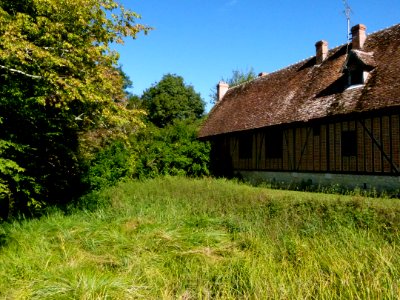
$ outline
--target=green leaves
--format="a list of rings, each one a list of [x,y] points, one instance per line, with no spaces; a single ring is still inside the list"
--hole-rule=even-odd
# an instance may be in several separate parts
[[[97,190],[112,185],[125,178],[152,178],[165,175],[199,177],[209,175],[209,157],[210,147],[209,143],[205,143],[197,140],[197,131],[200,124],[200,119],[194,122],[191,120],[175,120],[175,122],[163,128],[150,124],[139,132],[130,136],[129,140],[124,143],[120,141],[116,141],[108,145],[96,153],[89,163],[85,174],[84,181],[91,189]]]
[[[121,91],[123,83],[119,80],[119,75],[114,72],[118,55],[109,49],[110,42],[121,41],[125,37],[135,37],[138,32],[151,30],[143,25],[136,24],[135,20],[140,16],[113,1],[81,0],[32,0],[30,10],[24,5],[26,1],[17,0],[11,5],[1,0],[0,5],[1,28],[0,51],[0,65],[3,70],[17,78],[26,77],[38,80],[34,83],[47,87],[43,95],[47,101],[43,101],[43,97],[38,97],[38,101],[42,104],[51,105],[61,108],[67,108],[70,102],[75,101],[87,102],[98,101],[112,105],[115,95],[122,97]],[[109,17],[108,11],[112,12]]]
[[[15,161],[0,156],[0,199],[5,197],[9,197],[12,193],[10,185],[9,178],[14,179],[12,180],[17,181],[20,176],[19,174],[25,170],[19,166]],[[5,141],[0,141],[0,155],[11,146],[10,144]]]
[[[195,92],[193,87],[185,84],[183,78],[177,75],[167,74],[156,84],[145,91],[141,97],[144,107],[148,113],[148,119],[158,127],[164,127],[174,122],[174,120],[192,120],[200,118],[204,112],[204,103],[199,94]]]
[[[208,170],[210,145],[207,143],[201,142],[197,140],[197,132],[200,122],[187,121],[181,121],[177,120],[173,123],[163,128],[159,128],[151,125],[142,133],[134,137],[131,142],[137,153],[138,161],[136,168],[136,176],[140,178],[155,177],[161,175],[168,175],[203,176],[209,175],[209,168]]]
[[[99,190],[105,187],[113,185],[123,178],[131,178],[133,175],[137,158],[134,153],[128,149],[127,145],[119,141],[117,141],[106,146],[98,152],[88,165],[88,169],[83,179],[84,183],[88,185],[91,190]]]
[[[140,110],[127,110],[123,104],[127,96],[124,90],[125,79],[118,68],[118,54],[109,49],[112,42],[122,42],[125,37],[135,38],[137,33],[151,29],[135,22],[140,16],[112,0],[0,0],[0,104],[0,118],[4,119],[0,127],[0,140],[3,144],[3,152],[0,145],[0,194],[6,195],[14,207],[24,212],[33,212],[46,205],[63,205],[79,193],[83,162],[93,148],[98,147],[105,140],[119,137],[142,126]]]

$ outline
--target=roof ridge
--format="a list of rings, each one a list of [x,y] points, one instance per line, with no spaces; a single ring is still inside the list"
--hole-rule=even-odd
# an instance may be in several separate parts
[[[400,26],[400,23],[396,23],[392,25],[385,28],[376,30],[376,31],[370,33],[369,35],[375,34],[380,32],[383,31],[390,29],[397,26]]]
[[[199,133],[199,137],[205,138],[217,135],[272,126],[279,124],[291,124],[297,122],[305,122],[319,120],[326,117],[341,116],[352,113],[361,113],[396,107],[400,109],[400,95],[399,82],[400,54],[397,50],[400,44],[400,23],[368,34],[364,50],[369,52],[353,51],[363,64],[362,68],[369,70],[372,66],[380,68],[378,72],[371,71],[365,84],[352,89],[347,88],[349,84],[346,74],[341,73],[346,57],[346,47],[352,48],[350,41],[334,47],[330,49],[325,62],[317,67],[314,55],[274,71],[263,77],[258,77],[229,89],[223,99],[214,106]]]
[[[306,61],[315,57],[317,55],[313,55],[298,61],[294,63],[290,64],[285,67],[278,69],[268,73],[267,75],[261,77],[257,77],[253,79],[249,80],[229,88],[228,90],[232,90],[237,88],[241,86],[260,79],[268,77],[271,75],[290,68]],[[382,29],[377,30],[368,34],[367,37],[371,36],[395,27],[400,25],[400,23],[397,23]],[[328,53],[330,53],[338,50],[338,49],[351,43],[352,42],[348,42],[346,43],[340,44],[330,49],[329,49]]]

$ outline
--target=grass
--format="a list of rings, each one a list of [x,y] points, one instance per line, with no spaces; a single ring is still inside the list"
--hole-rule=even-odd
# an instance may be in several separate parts
[[[56,211],[38,220],[28,220],[0,225],[0,298],[11,299],[303,299],[309,298],[328,299],[336,298],[355,299],[399,299],[400,292],[400,201],[391,199],[370,199],[359,196],[344,196],[296,192],[256,188],[230,181],[209,179],[196,180],[170,177],[142,182],[127,182],[82,199],[83,206],[91,210],[72,210],[67,214]]]

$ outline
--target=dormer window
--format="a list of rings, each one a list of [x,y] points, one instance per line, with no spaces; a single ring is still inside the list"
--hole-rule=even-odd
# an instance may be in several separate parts
[[[348,78],[348,85],[350,86],[361,85],[365,84],[366,81],[369,73],[361,69],[354,69],[356,70],[349,71]]]
[[[350,87],[357,86],[365,84],[368,78],[369,74],[375,67],[375,62],[373,57],[373,53],[369,52],[364,52],[360,50],[351,50],[349,53],[343,69],[344,73],[348,76],[348,86]]]

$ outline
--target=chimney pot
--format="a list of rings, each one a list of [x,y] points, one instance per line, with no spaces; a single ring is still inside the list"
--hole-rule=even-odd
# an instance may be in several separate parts
[[[223,81],[220,81],[217,86],[217,97],[218,97],[217,101],[220,101],[224,96],[228,90],[229,88],[229,84]]]
[[[359,25],[356,25],[351,28],[352,38],[352,49],[362,50],[360,49],[362,49],[366,39],[366,26],[362,24],[357,24]]]
[[[323,40],[320,41],[319,41],[315,44],[316,50],[316,64],[319,65],[327,58],[328,54],[328,42]]]

